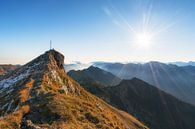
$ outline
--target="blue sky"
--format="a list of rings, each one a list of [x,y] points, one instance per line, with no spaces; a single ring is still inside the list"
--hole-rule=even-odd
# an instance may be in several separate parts
[[[184,61],[195,60],[195,0],[111,0],[0,0],[0,64],[24,64],[49,49],[49,41],[52,40],[54,48],[65,54],[66,62],[77,61],[85,62],[98,61],[120,61],[124,62],[133,61],[150,61],[152,60],[165,62],[176,61]],[[150,36],[150,43],[137,43],[136,37],[144,31]]]

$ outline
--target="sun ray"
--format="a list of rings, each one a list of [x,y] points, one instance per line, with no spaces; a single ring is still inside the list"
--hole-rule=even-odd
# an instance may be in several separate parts
[[[153,10],[153,1],[142,3],[138,11],[139,12],[141,11],[141,14],[140,21],[137,21],[138,25],[134,25],[130,22],[127,19],[114,4],[110,1],[109,4],[109,8],[104,9],[105,13],[110,17],[111,17],[114,24],[115,24],[122,29],[128,32],[129,34],[129,41],[134,44],[138,47],[144,48],[148,48],[158,42],[155,40],[157,40],[159,36],[168,30],[172,27],[177,23],[175,20],[173,21],[166,19],[162,21],[155,21],[155,16]],[[139,13],[137,14],[139,17]],[[139,24],[140,22],[140,26]]]

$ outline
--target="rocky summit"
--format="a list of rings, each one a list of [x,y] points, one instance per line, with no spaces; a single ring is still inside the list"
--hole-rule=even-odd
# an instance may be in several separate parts
[[[69,129],[93,129],[97,128],[106,129],[146,129],[147,127],[132,116],[109,105],[100,99],[92,95],[83,89],[80,85],[67,75],[63,67],[64,63],[64,56],[55,50],[51,50],[46,52],[30,62],[23,66],[22,66],[8,74],[4,75],[0,80],[0,129]]]

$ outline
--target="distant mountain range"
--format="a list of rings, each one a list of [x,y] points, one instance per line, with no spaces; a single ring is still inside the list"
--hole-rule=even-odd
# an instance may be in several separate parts
[[[97,128],[108,129],[148,129],[143,123],[139,122],[136,118],[125,112],[117,109],[106,103],[102,100],[93,95],[86,91],[75,81],[67,75],[64,69],[64,56],[60,53],[54,50],[50,50],[41,55],[30,62],[9,73],[5,75],[0,78],[0,129],[93,129]]]
[[[0,75],[3,75],[9,72],[14,70],[20,66],[18,65],[14,65],[8,64],[10,65],[0,65]]]
[[[129,64],[115,63],[98,63],[93,65],[113,74],[122,79],[131,79],[135,77],[140,79],[159,88],[160,89],[166,91],[166,92],[171,94],[180,99],[190,103],[195,104],[195,66],[184,66],[180,67],[176,65],[160,63],[161,62],[150,62],[142,64],[127,63]]]
[[[114,64],[113,62],[95,61],[97,62],[84,63],[77,61],[75,61],[75,62],[67,64],[64,65],[66,71],[69,72],[71,70],[82,70],[87,68],[93,65],[94,66],[105,64]],[[171,64],[179,66],[188,66],[192,65],[190,66],[195,66],[195,62],[193,61],[186,62],[179,61],[175,62],[169,62],[164,64]],[[141,64],[150,63],[148,62],[127,62],[129,63],[125,62],[116,62],[114,63],[126,64],[130,63],[135,64]]]
[[[87,68],[92,64],[90,63],[83,63],[76,61],[75,62],[68,64],[64,64],[65,71],[67,72],[71,70],[81,70]]]
[[[195,129],[194,117],[195,119],[195,107],[191,105],[181,101],[177,99],[171,95],[166,93],[151,85],[139,79],[135,78],[128,80],[122,80],[119,85],[113,86],[108,87],[103,85],[99,79],[99,83],[92,79],[88,80],[82,77],[86,76],[87,72],[92,72],[86,69],[82,71],[74,71],[74,74],[71,74],[71,71],[67,74],[76,79],[85,89],[99,97],[103,99],[112,105],[129,113],[134,115],[136,117],[141,121],[143,121],[146,125],[152,129]],[[94,75],[96,71],[99,71],[99,68],[92,67]],[[105,74],[101,74],[102,78],[109,73]],[[80,76],[74,76],[78,72]],[[100,73],[98,74],[100,77]]]
[[[177,61],[179,62],[171,62],[168,64],[174,64],[178,66],[187,66],[192,65],[190,66],[195,66],[195,62],[191,61],[187,62],[181,62]]]

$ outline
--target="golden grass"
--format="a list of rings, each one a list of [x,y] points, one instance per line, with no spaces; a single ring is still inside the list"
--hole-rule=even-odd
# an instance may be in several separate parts
[[[19,110],[8,115],[3,118],[0,119],[0,129],[19,129],[22,121],[23,115],[29,112],[29,106],[27,105],[24,106],[19,109]]]
[[[144,125],[138,121],[133,117],[112,107],[100,99],[84,90],[80,85],[71,78],[67,76],[67,75],[63,69],[58,69],[52,62],[48,67],[50,68],[49,71],[46,71],[41,79],[42,80],[40,85],[39,92],[42,96],[41,100],[45,100],[40,102],[29,103],[30,107],[27,105],[20,108],[16,111],[7,115],[2,119],[0,119],[0,129],[18,129],[20,128],[23,116],[28,113],[29,116],[32,115],[29,108],[35,108],[33,111],[37,111],[44,116],[44,113],[48,113],[46,115],[54,114],[59,117],[53,117],[53,119],[49,119],[49,122],[37,122],[36,117],[33,122],[33,124],[42,128],[46,128],[72,129],[94,129],[98,128],[105,129],[125,129],[129,128],[134,129],[138,128],[141,129],[147,129]],[[27,100],[29,96],[29,92],[32,87],[33,89],[34,80],[30,79],[26,84],[24,88],[20,92],[20,101],[24,104]],[[48,73],[54,69],[55,69],[61,81],[57,80]],[[62,92],[63,86],[67,88],[67,92]],[[46,94],[48,94],[52,98],[47,98]],[[35,109],[37,108],[42,108],[43,110]]]
[[[20,100],[21,102],[25,102],[28,98],[29,96],[29,92],[32,87],[33,87],[34,81],[35,80],[30,79],[30,80],[20,92]]]

